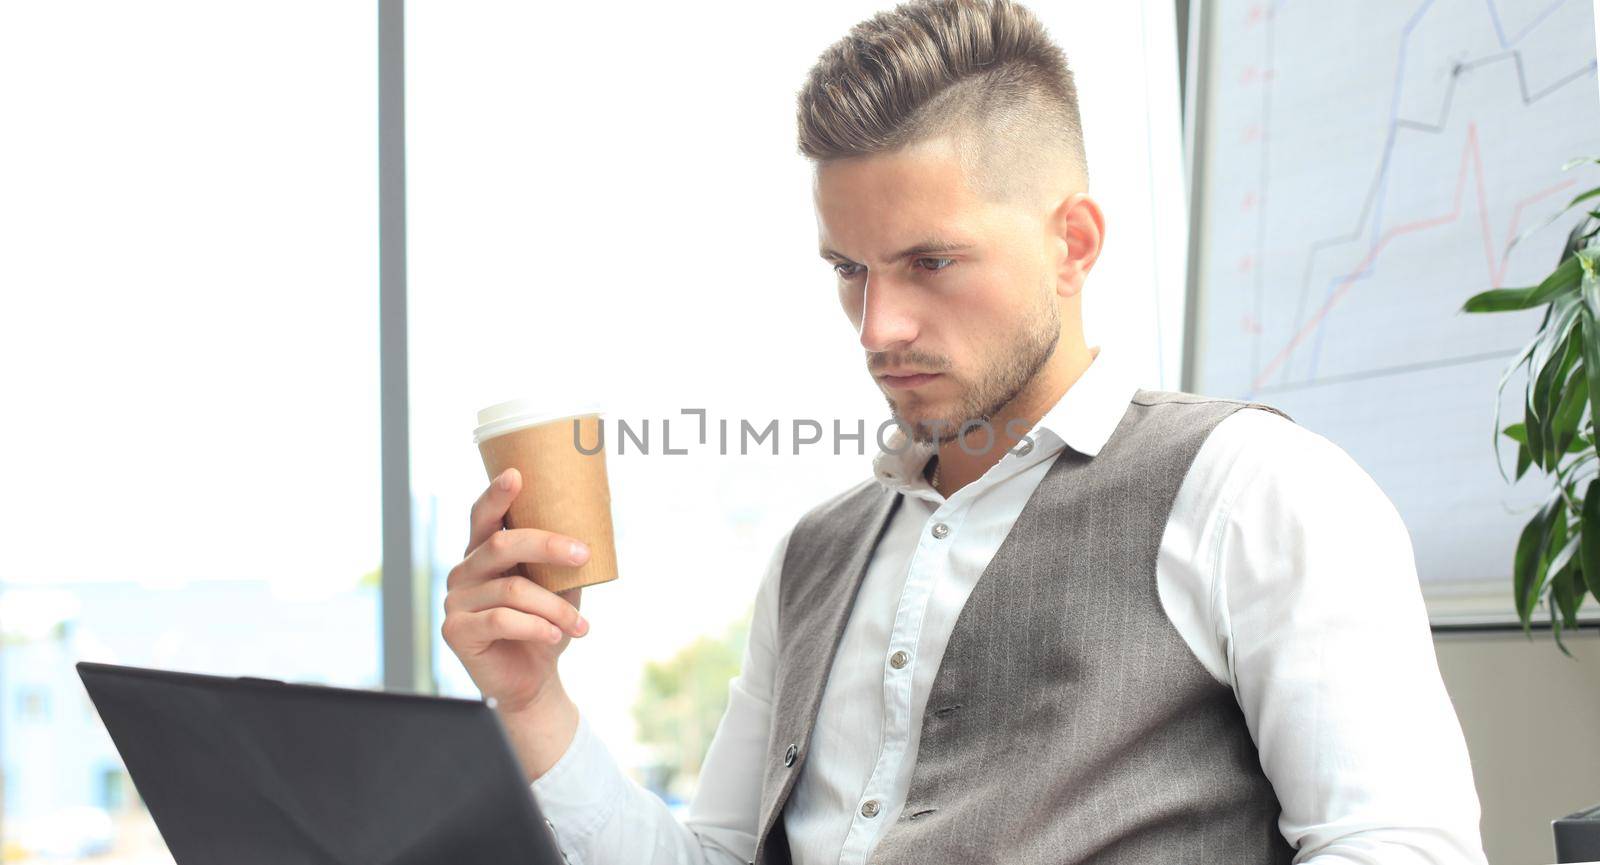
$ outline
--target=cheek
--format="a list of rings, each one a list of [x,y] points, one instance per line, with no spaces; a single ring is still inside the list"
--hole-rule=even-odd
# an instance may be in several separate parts
[[[1000,323],[1013,318],[1014,300],[1005,280],[992,274],[964,274],[958,279],[951,279],[938,294],[939,316],[950,327],[963,332],[976,332],[994,329]]]
[[[1029,306],[1027,298],[1018,296],[1013,283],[991,274],[965,281],[955,290],[944,295],[939,301],[939,311],[926,322],[925,332],[936,331],[954,362],[970,364],[1004,351],[1017,337],[1020,324],[1026,325],[1037,315],[1036,306]]]

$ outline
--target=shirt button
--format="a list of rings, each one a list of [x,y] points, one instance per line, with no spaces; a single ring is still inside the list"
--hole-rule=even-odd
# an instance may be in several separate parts
[[[935,539],[942,539],[948,536],[950,530],[947,524],[941,522],[935,524],[930,531]]]
[[[784,766],[792,766],[797,756],[798,750],[796,744],[790,744],[787,749],[784,755]]]
[[[1024,456],[1031,452],[1034,446],[1031,439],[1025,439],[1013,448],[1012,452],[1019,456]]]
[[[890,658],[890,663],[893,668],[900,669],[904,667],[908,661],[909,657],[905,651],[900,650],[893,653]]]
[[[877,800],[868,800],[862,804],[860,811],[862,815],[869,818],[875,817],[879,812],[879,804]]]

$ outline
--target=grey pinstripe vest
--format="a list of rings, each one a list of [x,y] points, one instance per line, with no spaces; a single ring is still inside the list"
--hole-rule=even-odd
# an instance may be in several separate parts
[[[1111,438],[1093,459],[1067,447],[1054,461],[964,604],[931,687],[907,800],[895,824],[886,829],[869,860],[872,865],[1136,863],[1143,865],[1288,863],[1293,852],[1276,827],[1281,810],[1232,691],[1204,669],[1165,614],[1156,591],[1156,554],[1173,501],[1199,447],[1218,421],[1246,406],[1286,414],[1264,404],[1139,388]],[[794,528],[780,578],[778,668],[755,863],[792,865],[781,812],[805,760],[825,681],[869,559],[900,498],[870,479],[810,511]]]

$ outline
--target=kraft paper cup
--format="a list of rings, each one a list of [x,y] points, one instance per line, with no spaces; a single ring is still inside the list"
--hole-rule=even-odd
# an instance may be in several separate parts
[[[590,558],[581,566],[520,563],[514,570],[554,593],[615,580],[617,573],[609,487],[601,435],[601,408],[592,404],[549,409],[549,404],[523,398],[480,410],[474,436],[490,480],[511,466],[520,470],[524,485],[506,514],[506,527],[542,529],[575,538],[589,546]]]

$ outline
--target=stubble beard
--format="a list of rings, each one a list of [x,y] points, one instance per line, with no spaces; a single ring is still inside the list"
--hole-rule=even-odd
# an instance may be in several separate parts
[[[961,394],[955,411],[934,417],[905,417],[893,398],[886,397],[893,417],[916,443],[944,445],[960,437],[963,426],[978,423],[987,424],[1029,386],[1053,354],[1060,337],[1060,313],[1052,294],[1043,295],[1042,308],[1032,311],[1023,318],[1019,339],[996,357],[992,358],[976,383]],[[1004,430],[995,430],[996,438],[1004,434]]]

